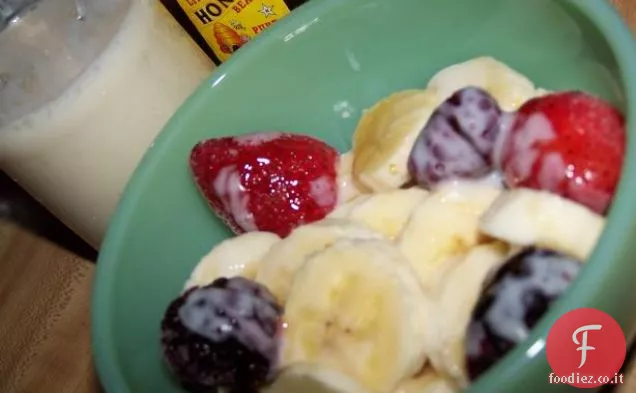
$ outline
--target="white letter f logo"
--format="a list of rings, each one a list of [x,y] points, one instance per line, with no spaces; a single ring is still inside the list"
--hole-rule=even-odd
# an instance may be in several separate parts
[[[576,349],[582,352],[581,358],[581,362],[578,368],[581,368],[585,364],[586,360],[586,352],[589,350],[595,350],[595,348],[591,346],[587,346],[587,338],[589,330],[601,330],[602,326],[600,325],[586,325],[580,327],[573,332],[572,338],[573,342],[578,345],[582,345]],[[578,342],[577,336],[579,332],[583,332],[582,337],[582,343]]]

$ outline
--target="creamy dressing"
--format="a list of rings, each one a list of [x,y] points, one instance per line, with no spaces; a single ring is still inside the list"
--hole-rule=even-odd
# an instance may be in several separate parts
[[[457,190],[456,194],[459,194],[467,189],[466,187],[483,186],[489,188],[494,188],[502,190],[505,188],[503,177],[500,171],[494,170],[484,176],[473,179],[450,179],[436,184],[431,188],[431,192],[435,192],[442,189],[446,190],[455,189]]]
[[[494,303],[485,315],[485,320],[488,325],[497,335],[515,343],[525,340],[530,331],[524,320],[527,309],[526,295],[538,290],[547,297],[555,298],[564,292],[578,272],[581,263],[573,259],[557,255],[528,255],[526,265],[529,270],[529,274],[523,276],[505,277],[498,285],[498,289],[494,299]]]
[[[515,132],[515,136],[512,143],[512,150],[509,155],[510,172],[515,173],[519,182],[527,179],[532,173],[533,167],[541,153],[534,147],[538,144],[549,142],[555,138],[556,134],[549,120],[542,114],[536,113],[529,116],[525,121]]]
[[[318,178],[310,181],[310,194],[311,198],[315,201],[318,206],[323,207],[327,207],[334,206],[337,202],[334,198],[336,197],[333,191],[332,183],[328,176],[322,176]]]
[[[353,178],[352,168],[353,162],[353,153],[350,151],[341,154],[338,160],[337,169],[337,178],[336,180],[338,188],[338,206],[353,199],[362,193],[356,184]]]
[[[246,232],[257,231],[258,229],[255,223],[254,217],[249,208],[249,196],[242,184],[240,175],[235,166],[228,166],[221,169],[214,180],[212,186],[215,193],[221,200],[225,211],[229,213],[237,225]]]
[[[192,292],[178,311],[179,317],[186,328],[216,343],[223,342],[231,338],[236,339],[245,346],[267,356],[272,361],[276,360],[277,350],[277,342],[273,337],[276,331],[266,332],[258,320],[275,320],[278,315],[274,308],[262,299],[241,288],[230,288],[224,289],[211,287],[199,289]]]
[[[277,132],[260,132],[258,133],[248,134],[236,136],[233,138],[239,146],[248,146],[252,147],[260,145],[264,143],[272,141],[277,139],[281,137],[283,133]]]

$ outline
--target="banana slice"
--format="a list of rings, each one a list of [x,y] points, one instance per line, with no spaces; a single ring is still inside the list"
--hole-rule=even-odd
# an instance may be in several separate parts
[[[508,112],[518,109],[525,101],[542,94],[542,90],[538,91],[530,80],[505,64],[490,57],[479,57],[444,68],[431,78],[427,88],[435,92],[444,100],[452,95],[455,91],[468,86],[479,87],[489,92],[497,101],[501,108]]]
[[[459,389],[452,383],[446,379],[438,375],[434,371],[428,370],[423,373],[413,378],[404,381],[395,389],[393,393],[459,393]]]
[[[464,254],[480,240],[478,225],[479,218],[501,192],[499,188],[484,183],[467,181],[445,183],[428,196],[416,207],[398,240],[399,247],[412,265],[424,287],[433,291],[439,281],[440,274],[452,263],[453,259]]]
[[[321,250],[339,239],[345,238],[368,239],[381,239],[382,235],[373,231],[365,226],[346,219],[329,218],[307,225],[301,226],[295,229],[284,239],[274,245],[261,260],[255,277],[256,281],[266,286],[282,305],[287,299],[289,290],[292,284],[293,277],[309,255]]]
[[[346,218],[363,224],[392,240],[398,236],[407,222],[412,212],[415,208],[428,194],[428,192],[420,188],[413,187],[408,189],[397,189],[373,194],[369,197],[359,200],[353,200],[357,203],[350,205],[344,215]]]
[[[422,90],[406,90],[392,95],[365,111],[353,135],[353,177],[372,192],[382,191],[399,188],[409,181],[407,161],[415,139],[433,111],[440,102],[436,95]]]
[[[281,371],[272,385],[264,390],[264,393],[371,393],[361,387],[357,382],[346,375],[318,364],[302,363],[298,363],[290,366]]]
[[[368,191],[354,180],[353,173],[353,153],[350,151],[340,156],[337,171],[337,179],[339,204],[342,204],[352,200],[361,194],[363,194]]]
[[[281,360],[283,365],[299,362],[307,362],[325,365],[350,376],[371,392],[388,392],[393,390],[401,380],[415,374],[422,366],[425,360],[424,343],[424,321],[429,304],[409,265],[397,248],[388,240],[371,240],[347,239],[339,241],[310,257],[296,274],[285,309],[284,319],[287,327],[284,333]]]
[[[518,246],[525,246],[536,245],[562,252],[583,261],[588,259],[596,244],[603,230],[605,223],[605,218],[588,209],[582,205],[548,192],[525,189],[513,189],[502,194],[483,215],[480,220],[480,228],[482,232],[494,238],[500,239]]]
[[[469,384],[464,364],[465,360],[465,352],[464,347],[466,330],[470,321],[472,311],[478,299],[482,285],[489,273],[506,260],[507,252],[507,246],[499,242],[476,246],[463,258],[443,275],[441,284],[431,312],[436,317],[427,319],[427,329],[429,333],[426,338],[427,354],[435,370],[453,379],[459,386],[465,387]]]
[[[200,261],[192,272],[190,277],[185,285],[185,290],[194,286],[203,286],[211,283],[216,279],[220,277],[225,277],[242,276],[246,278],[253,279],[256,275],[258,265],[261,259],[276,242],[280,241],[280,237],[275,234],[268,232],[250,232],[226,239],[217,245],[205,256]]]
[[[349,201],[340,205],[330,213],[327,217],[332,218],[346,219],[354,209],[358,206],[362,204],[367,200],[374,194],[361,194]]]

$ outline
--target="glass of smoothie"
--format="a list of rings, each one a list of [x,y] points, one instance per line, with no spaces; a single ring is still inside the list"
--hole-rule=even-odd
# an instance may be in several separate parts
[[[213,69],[212,63],[157,0],[0,0],[0,168],[93,247],[98,248],[123,188],[143,154],[175,110]]]

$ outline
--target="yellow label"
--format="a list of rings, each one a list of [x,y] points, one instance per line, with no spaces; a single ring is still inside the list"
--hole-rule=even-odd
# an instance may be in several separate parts
[[[178,0],[178,2],[198,30],[221,61],[225,61],[237,50],[255,36],[289,13],[290,11],[283,0]]]

